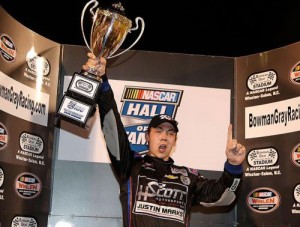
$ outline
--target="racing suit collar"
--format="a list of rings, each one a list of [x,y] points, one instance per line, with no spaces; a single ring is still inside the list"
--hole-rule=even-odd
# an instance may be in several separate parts
[[[174,164],[174,160],[170,157],[169,156],[169,160],[165,161],[164,160],[160,158],[154,157],[147,155],[145,155],[144,159],[146,162],[153,163],[157,164],[170,165]]]

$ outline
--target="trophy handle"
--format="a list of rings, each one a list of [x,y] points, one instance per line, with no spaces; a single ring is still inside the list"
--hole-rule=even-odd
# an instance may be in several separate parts
[[[92,51],[88,42],[87,41],[84,30],[84,28],[83,24],[85,12],[87,8],[88,8],[90,4],[94,3],[94,5],[90,8],[90,12],[93,16],[94,18],[95,13],[93,12],[94,8],[96,8],[98,5],[99,4],[97,0],[90,0],[84,7],[81,14],[81,27],[82,35],[84,39],[84,41],[86,45],[90,51],[91,53]]]
[[[134,28],[130,29],[129,34],[132,31],[134,31],[138,29],[139,28],[138,21],[142,22],[141,23],[141,30],[139,35],[135,41],[126,49],[115,55],[114,55],[107,57],[108,59],[116,57],[128,51],[129,50],[138,42],[142,35],[144,31],[145,25],[144,20],[140,17],[136,17],[135,21],[136,25]]]

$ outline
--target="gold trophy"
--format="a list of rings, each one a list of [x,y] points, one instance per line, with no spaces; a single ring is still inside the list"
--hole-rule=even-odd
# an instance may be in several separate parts
[[[101,7],[97,8],[98,4],[98,0],[90,0],[85,6],[82,11],[81,18],[81,28],[83,37],[86,45],[90,51],[98,58],[103,57],[107,59],[119,56],[129,50],[137,43],[144,31],[144,20],[138,16],[135,20],[137,26],[132,29],[132,22],[124,14],[124,9],[121,3],[116,3],[107,9]],[[93,115],[96,109],[96,102],[98,98],[99,91],[102,81],[100,77],[96,75],[94,71],[91,69],[87,71],[75,72],[67,90],[63,97],[58,110],[58,118],[65,120],[88,130],[89,126],[87,123],[88,119]],[[139,29],[138,22],[140,21],[141,25],[141,30],[135,41],[126,49],[117,54],[113,55],[120,47],[124,41],[128,33]],[[83,23],[86,9],[90,7],[90,12],[93,17],[93,21],[90,34],[90,44],[88,43],[85,35]]]

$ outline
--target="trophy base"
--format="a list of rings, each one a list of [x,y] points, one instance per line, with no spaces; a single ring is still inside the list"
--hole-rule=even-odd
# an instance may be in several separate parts
[[[61,103],[57,113],[58,115],[58,120],[64,120],[76,125],[80,127],[85,129],[89,129],[89,127],[87,124],[88,120],[93,116],[96,110],[96,104],[91,105],[81,102],[66,95],[65,94]]]
[[[63,97],[58,109],[57,114],[57,122],[60,122],[60,120],[64,120],[76,125],[82,128],[87,129],[90,127],[87,123],[90,118],[94,115],[96,108],[96,102],[99,96],[99,89],[102,82],[97,77],[86,72],[82,72],[80,73],[74,73],[74,74],[67,90]]]

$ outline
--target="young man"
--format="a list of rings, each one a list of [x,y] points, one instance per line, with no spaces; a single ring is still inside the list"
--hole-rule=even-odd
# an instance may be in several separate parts
[[[124,226],[152,227],[163,226],[179,227],[188,226],[191,214],[191,206],[196,205],[201,205],[209,207],[214,206],[226,206],[231,204],[235,201],[237,191],[241,182],[242,172],[242,163],[245,157],[245,147],[232,138],[232,129],[231,125],[229,126],[227,144],[225,151],[227,158],[222,176],[218,180],[214,179],[207,179],[201,175],[197,170],[182,166],[176,166],[173,160],[170,156],[172,149],[175,146],[179,130],[176,120],[167,115],[162,114],[153,117],[149,124],[146,137],[149,147],[148,153],[143,157],[137,157],[131,149],[114,97],[113,92],[108,82],[105,72],[106,61],[102,58],[99,60],[89,53],[88,55],[89,59],[83,67],[86,72],[90,70],[102,77],[103,81],[101,88],[101,92],[98,104],[101,120],[101,124],[112,165],[114,169],[120,185],[120,195],[123,211],[123,218]]]

